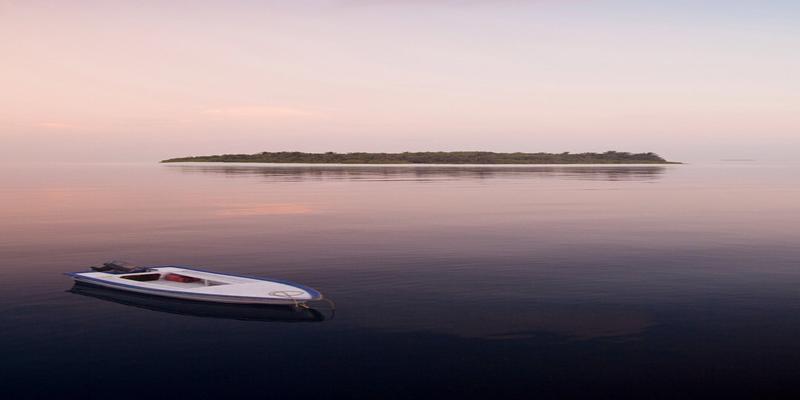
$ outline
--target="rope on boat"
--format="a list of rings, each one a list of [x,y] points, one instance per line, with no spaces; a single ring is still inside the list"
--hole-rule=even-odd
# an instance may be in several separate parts
[[[302,295],[304,292],[301,291],[283,290],[281,291],[273,291],[268,294],[270,295],[280,297],[288,298],[292,300],[296,308],[300,308],[300,304],[294,296],[298,295]]]
[[[295,308],[302,308],[311,309],[305,302],[301,303],[293,296],[301,295],[305,292],[300,291],[286,290],[282,290],[280,291],[273,291],[269,293],[269,295],[287,298],[292,300]],[[320,301],[324,302],[329,305],[331,313],[331,320],[335,317],[336,313],[336,307],[335,303],[331,299],[323,297],[323,298],[314,301]]]

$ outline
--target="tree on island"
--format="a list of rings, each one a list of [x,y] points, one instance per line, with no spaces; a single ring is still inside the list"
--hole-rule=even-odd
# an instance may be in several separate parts
[[[653,152],[639,153],[608,151],[601,153],[572,153],[568,152],[558,153],[524,153],[520,152],[508,153],[501,153],[476,151],[432,152],[374,153],[359,152],[347,153],[326,152],[322,153],[287,152],[264,152],[253,154],[230,154],[174,158],[161,161],[166,163],[177,162],[241,162],[264,163],[313,163],[336,164],[661,164],[670,163]]]

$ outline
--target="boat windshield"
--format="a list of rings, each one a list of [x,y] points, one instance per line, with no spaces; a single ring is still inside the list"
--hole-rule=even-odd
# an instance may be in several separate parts
[[[131,273],[142,272],[146,272],[148,268],[137,266],[128,262],[114,260],[116,261],[107,262],[100,266],[94,266],[90,268],[93,270],[99,272],[104,272],[116,274]]]

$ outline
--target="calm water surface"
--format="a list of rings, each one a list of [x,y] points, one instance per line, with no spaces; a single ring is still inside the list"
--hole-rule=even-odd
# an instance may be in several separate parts
[[[221,164],[5,165],[0,182],[0,365],[3,393],[14,398],[128,398],[248,396],[266,398],[519,398],[612,397],[619,398],[798,397],[800,386],[800,167],[730,163],[715,165],[582,167],[578,166],[451,167],[441,166],[268,166]],[[186,264],[227,272],[289,279],[315,287],[337,302],[337,313],[292,313],[285,310],[216,308],[76,287],[62,273],[116,258],[147,265]]]

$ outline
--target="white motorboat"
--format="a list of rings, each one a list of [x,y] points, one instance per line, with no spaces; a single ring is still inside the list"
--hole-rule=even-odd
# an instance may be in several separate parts
[[[92,267],[91,271],[66,273],[76,281],[115,289],[158,296],[189,300],[238,304],[267,304],[300,306],[309,301],[323,300],[322,294],[314,289],[295,283],[287,281],[218,273],[181,266],[134,267],[122,262],[110,262],[98,267]]]

